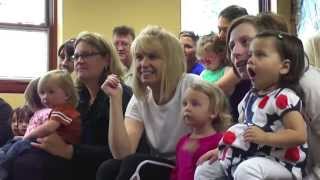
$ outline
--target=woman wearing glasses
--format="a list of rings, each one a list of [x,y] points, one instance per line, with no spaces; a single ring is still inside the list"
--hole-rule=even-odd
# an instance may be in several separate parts
[[[109,97],[99,88],[109,74],[117,74],[120,78],[123,74],[123,69],[116,51],[113,46],[102,38],[99,34],[85,32],[79,34],[75,41],[75,52],[72,58],[74,62],[74,70],[77,81],[76,85],[79,91],[80,102],[77,108],[81,115],[81,121],[82,125],[81,134],[81,143],[77,145],[73,145],[65,144],[63,140],[56,134],[42,139],[38,139],[38,143],[34,144],[35,148],[40,148],[47,152],[51,155],[55,155],[54,158],[49,156],[43,161],[37,163],[38,158],[31,152],[26,154],[21,158],[16,161],[13,175],[15,180],[30,179],[35,179],[39,180],[48,179],[72,179],[82,180],[95,179],[96,170],[101,162],[112,157],[109,149],[107,136],[108,132],[109,116]],[[132,94],[131,89],[127,86],[123,85],[123,104],[122,108],[125,110],[130,98]],[[28,172],[23,174],[21,172]]]

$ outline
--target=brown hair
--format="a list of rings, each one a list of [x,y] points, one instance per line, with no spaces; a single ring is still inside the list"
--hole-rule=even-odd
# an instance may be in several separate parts
[[[109,74],[115,74],[122,78],[124,74],[124,67],[120,61],[119,56],[112,43],[111,43],[103,38],[100,34],[96,33],[86,32],[81,32],[78,36],[75,42],[75,48],[80,42],[84,42],[90,45],[96,49],[102,56],[110,58],[110,62],[109,67],[104,68],[103,72],[101,72],[101,76],[99,80],[99,86],[102,85],[102,84]],[[81,82],[77,81],[77,86],[78,86],[82,87]]]
[[[290,66],[289,71],[286,75],[281,75],[280,78],[279,86],[283,88],[289,88],[293,90],[303,99],[303,94],[300,86],[299,85],[299,81],[303,74],[305,69],[305,63],[304,59],[305,57],[303,45],[300,39],[293,35],[284,32],[267,30],[259,33],[256,35],[255,39],[273,38],[274,43],[275,47],[280,56],[282,61],[289,60]]]
[[[116,35],[121,35],[125,36],[130,35],[132,38],[133,41],[135,38],[135,33],[134,29],[130,27],[125,25],[120,25],[122,26],[117,26],[113,28],[113,33],[112,31],[113,36]]]
[[[36,78],[36,79],[31,80],[26,88],[24,92],[24,96],[25,98],[26,104],[32,111],[37,110],[44,108],[44,105],[42,103],[37,90],[38,84],[40,78]]]

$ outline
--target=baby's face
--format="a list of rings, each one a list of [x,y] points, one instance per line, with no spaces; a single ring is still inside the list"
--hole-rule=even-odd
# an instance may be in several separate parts
[[[224,57],[222,57],[222,55],[218,53],[214,52],[204,52],[204,53],[201,59],[201,63],[207,68],[205,69],[213,70],[211,71],[217,70],[222,67],[223,62],[222,62]]]
[[[54,80],[49,80],[43,88],[42,87],[38,93],[42,103],[48,107],[52,108],[61,105],[66,104],[68,99],[69,99],[68,96],[64,90],[60,87],[58,85]]]

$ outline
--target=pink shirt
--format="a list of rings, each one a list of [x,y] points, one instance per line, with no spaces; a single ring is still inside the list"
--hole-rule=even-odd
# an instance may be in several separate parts
[[[176,167],[173,171],[171,180],[193,180],[194,178],[194,174],[196,167],[196,163],[197,161],[202,155],[210,150],[217,148],[219,142],[223,135],[222,133],[216,133],[209,136],[202,138],[198,139],[194,139],[190,138],[190,134],[188,134],[182,137],[179,141],[176,148]]]
[[[26,134],[30,133],[33,129],[41,125],[47,120],[48,120],[49,115],[52,109],[48,108],[46,108],[36,111],[30,119],[26,132]]]

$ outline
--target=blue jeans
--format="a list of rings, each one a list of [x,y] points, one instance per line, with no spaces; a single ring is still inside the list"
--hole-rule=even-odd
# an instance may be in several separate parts
[[[0,149],[0,180],[5,180],[8,175],[8,171],[10,171],[12,165],[15,159],[22,153],[27,150],[31,148],[31,140],[15,139],[14,139],[10,141],[2,147]]]

